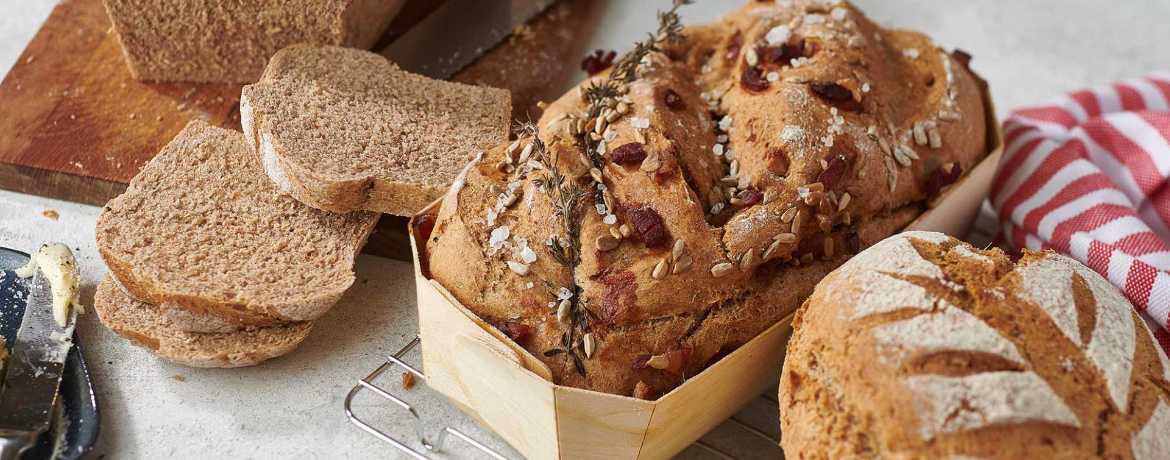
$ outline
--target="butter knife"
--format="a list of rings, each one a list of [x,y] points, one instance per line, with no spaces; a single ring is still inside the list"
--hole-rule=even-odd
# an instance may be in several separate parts
[[[385,48],[381,53],[404,70],[437,79],[449,78],[512,34],[516,27],[524,24],[553,4],[556,0],[446,0],[445,2]]]
[[[8,359],[7,371],[0,394],[0,460],[14,460],[35,443],[37,436],[49,429],[66,358],[72,345],[73,329],[76,319],[76,312],[70,313],[66,328],[62,328],[55,320],[52,312],[53,304],[51,288],[39,269],[31,279],[25,314]]]

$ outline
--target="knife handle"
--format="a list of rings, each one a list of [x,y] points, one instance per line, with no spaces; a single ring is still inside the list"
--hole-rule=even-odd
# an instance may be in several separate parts
[[[0,434],[0,460],[18,460],[22,452],[31,447],[35,434],[26,432],[6,432]]]

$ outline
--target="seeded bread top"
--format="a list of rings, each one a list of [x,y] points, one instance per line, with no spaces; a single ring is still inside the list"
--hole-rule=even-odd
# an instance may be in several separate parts
[[[350,48],[305,46],[291,46],[274,55],[261,81],[244,88],[242,106],[246,132],[254,137],[255,148],[275,157],[265,161],[278,162],[286,179],[273,178],[305,203],[321,208],[341,212],[360,208],[408,216],[440,196],[469,159],[508,138],[510,119],[510,100],[507,91],[440,81],[402,71],[380,55]],[[396,183],[403,186],[395,202],[368,199]],[[339,197],[327,189],[333,184],[360,184],[343,194]]]
[[[983,251],[939,233],[911,232],[888,239],[858,255],[824,279],[797,316],[780,389],[784,449],[790,458],[845,458],[857,452],[874,452],[885,458],[986,458],[1009,459],[1062,458],[1164,458],[1170,429],[1170,364],[1131,305],[1104,278],[1076,261],[1051,252],[1027,252],[1016,265],[999,249]]]
[[[605,82],[599,75],[550,105],[538,124],[546,156],[539,155],[529,137],[490,152],[450,189],[439,212],[429,246],[431,274],[474,312],[499,322],[529,325],[532,336],[519,342],[546,360],[561,383],[629,395],[639,381],[664,392],[747,340],[734,334],[695,336],[711,318],[723,317],[726,331],[758,333],[797,308],[809,291],[769,279],[791,277],[811,287],[818,278],[806,266],[831,267],[860,248],[892,233],[923,210],[924,204],[986,154],[985,121],[980,89],[970,71],[919,33],[881,30],[844,2],[798,1],[781,3],[753,2],[715,24],[689,28],[687,42],[642,59],[636,80],[621,85],[619,95],[605,100],[599,116],[591,115],[590,88]],[[557,206],[549,164],[584,193],[570,213]],[[768,315],[748,306],[783,290],[802,296],[777,300]],[[580,258],[571,268],[557,259],[555,247],[579,246]],[[453,254],[475,254],[488,262],[482,272]],[[601,368],[582,377],[572,356]],[[573,330],[565,354],[553,348],[571,326]],[[558,311],[567,299],[574,313],[557,321]],[[568,237],[566,213],[580,235]]]
[[[257,317],[302,321],[318,317],[354,282],[353,261],[379,216],[373,213],[336,214],[312,209],[277,191],[263,171],[259,158],[250,151],[242,134],[193,121],[133,179],[127,191],[107,204],[97,223],[96,236],[99,251],[115,276],[135,298],[156,305],[189,309],[198,313],[238,316],[243,321]]]

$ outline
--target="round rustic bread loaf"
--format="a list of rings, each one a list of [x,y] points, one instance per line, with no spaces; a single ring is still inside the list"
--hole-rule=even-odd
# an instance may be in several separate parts
[[[468,167],[447,193],[426,246],[430,273],[468,309],[502,329],[549,366],[557,384],[646,398],[666,392],[794,312],[818,280],[859,249],[888,236],[920,214],[926,202],[985,155],[985,119],[978,82],[964,66],[919,33],[881,30],[845,2],[798,1],[781,3],[753,2],[713,25],[689,28],[687,41],[643,58],[634,80],[622,83],[619,96],[608,97],[604,117],[590,119],[589,89],[607,77],[596,77],[551,104],[537,123],[543,156],[529,137],[487,152]],[[571,210],[553,203],[574,186],[583,194]],[[578,261],[555,257],[555,246],[580,248]],[[565,178],[557,188],[549,165]],[[558,315],[564,302],[572,303],[571,314]]]
[[[1170,363],[1130,304],[1104,278],[1074,260],[1051,252],[1027,252],[1015,266],[1000,249],[980,250],[939,233],[911,232],[889,238],[861,253],[821,281],[813,295],[797,313],[779,392],[784,451],[788,459],[1153,459],[1170,457]]]

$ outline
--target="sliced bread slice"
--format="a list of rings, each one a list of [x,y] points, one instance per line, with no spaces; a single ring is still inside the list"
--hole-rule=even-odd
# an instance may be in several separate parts
[[[171,362],[194,367],[217,368],[239,367],[253,365],[290,352],[307,336],[311,328],[311,322],[294,323],[231,333],[197,333],[182,331],[175,326],[159,307],[135,300],[118,288],[114,279],[108,275],[99,285],[94,300],[94,309],[102,323],[117,334]]]
[[[262,326],[282,322],[311,320],[326,312],[354,281],[353,262],[378,218],[378,214],[365,212],[338,214],[310,208],[279,192],[264,173],[259,158],[250,151],[242,134],[193,121],[133,179],[126,193],[108,202],[98,221],[96,231],[97,249],[115,277],[136,300],[202,315],[217,316],[241,325]]]
[[[480,152],[506,141],[509,133],[511,105],[508,91],[440,81],[402,71],[378,54],[347,48],[298,45],[286,48],[273,56],[261,80],[243,88],[241,99],[241,123],[251,146],[262,155],[267,173],[285,192],[313,207],[340,213],[361,209],[408,216],[440,197],[467,162]]]

